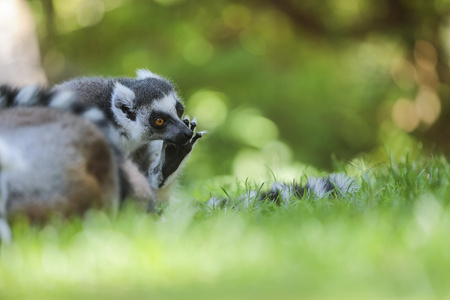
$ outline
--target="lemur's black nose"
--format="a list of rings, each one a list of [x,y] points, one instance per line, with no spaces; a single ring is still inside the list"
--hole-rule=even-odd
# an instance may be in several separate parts
[[[184,136],[188,141],[193,135],[193,131],[191,130],[188,131],[190,132],[186,132],[185,131]]]
[[[180,132],[179,137],[180,140],[178,141],[182,144],[183,144],[187,142],[191,139],[193,135],[193,131],[189,128],[188,127],[184,127],[182,130],[182,132]]]

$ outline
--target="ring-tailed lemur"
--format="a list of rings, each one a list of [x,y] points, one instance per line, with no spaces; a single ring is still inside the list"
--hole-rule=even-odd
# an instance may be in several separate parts
[[[145,178],[131,161],[122,157],[120,152],[111,143],[103,131],[109,132],[109,122],[100,110],[76,103],[74,95],[69,92],[51,92],[32,86],[20,89],[14,89],[7,86],[0,86],[0,238],[6,242],[12,238],[6,218],[11,214],[22,213],[33,219],[46,218],[48,213],[57,212],[65,215],[81,213],[90,208],[105,207],[117,208],[118,201],[130,194],[140,202],[147,201],[149,206],[153,205],[153,194]],[[21,107],[21,105],[45,105],[48,107]]]
[[[122,151],[136,163],[141,171],[146,175],[151,187],[158,193],[157,199],[161,200],[167,197],[167,192],[180,166],[191,151],[197,140],[202,136],[203,132],[193,134],[197,125],[195,119],[191,122],[188,117],[183,119],[184,107],[179,98],[172,83],[166,79],[147,70],[137,70],[137,78],[116,78],[86,77],[74,79],[55,86],[53,90],[70,90],[75,92],[79,102],[97,107],[113,122],[115,129],[111,135],[113,139]]]
[[[334,173],[324,177],[312,177],[308,179],[307,183],[303,186],[294,183],[290,184],[275,182],[269,190],[265,192],[263,192],[252,190],[238,197],[232,204],[248,206],[252,203],[256,203],[259,201],[270,201],[279,204],[288,205],[293,198],[301,198],[308,195],[318,198],[322,198],[331,195],[338,195],[343,197],[347,195],[352,194],[357,191],[359,187],[353,178],[341,173]],[[207,206],[212,209],[217,209],[225,207],[230,201],[230,199],[212,197],[206,203]]]

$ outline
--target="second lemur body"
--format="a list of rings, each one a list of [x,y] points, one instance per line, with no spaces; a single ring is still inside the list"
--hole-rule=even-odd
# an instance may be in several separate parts
[[[110,133],[111,138],[121,150],[137,165],[141,172],[146,175],[151,187],[158,193],[157,199],[166,198],[165,194],[180,165],[191,151],[194,144],[202,135],[202,133],[193,134],[197,123],[187,118],[183,119],[184,107],[179,98],[173,85],[166,79],[147,70],[137,70],[137,78],[116,78],[86,77],[74,79],[55,86],[54,90],[70,90],[74,92],[81,103],[94,106],[102,110],[108,118],[114,125]]]
[[[56,213],[66,216],[80,215],[91,208],[108,208],[116,210],[120,201],[129,196],[140,206],[145,206],[150,210],[153,206],[153,194],[146,179],[132,162],[121,154],[108,137],[110,125],[102,112],[96,108],[77,103],[71,92],[52,92],[32,86],[17,89],[4,85],[0,85],[0,240],[7,242],[11,240],[11,232],[7,219],[16,214],[23,214],[33,220],[44,221]]]

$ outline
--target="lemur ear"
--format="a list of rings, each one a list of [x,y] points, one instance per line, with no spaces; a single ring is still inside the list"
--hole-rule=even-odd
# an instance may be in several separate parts
[[[116,81],[113,91],[112,96],[112,106],[120,110],[129,120],[136,121],[136,113],[134,109],[134,103],[135,95],[133,91],[127,87]]]
[[[152,78],[160,79],[162,78],[158,75],[154,73],[153,73],[147,69],[137,69],[136,73],[137,79],[141,79]]]

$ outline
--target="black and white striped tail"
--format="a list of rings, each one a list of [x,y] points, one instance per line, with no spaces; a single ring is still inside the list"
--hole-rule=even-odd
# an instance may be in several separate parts
[[[309,178],[305,186],[303,186],[293,183],[290,184],[275,182],[268,191],[260,193],[256,191],[251,191],[238,197],[235,205],[240,205],[247,206],[251,203],[255,203],[255,201],[270,201],[279,204],[289,204],[292,199],[297,198],[302,198],[308,196],[317,198],[321,198],[329,196],[339,196],[343,197],[351,194],[357,191],[359,187],[354,178],[348,176],[340,173],[335,173],[325,177],[313,177]],[[229,199],[225,198],[214,198],[209,199],[206,203],[206,205],[213,209],[223,208],[229,203]]]
[[[69,112],[89,120],[94,123],[110,138],[112,125],[108,120],[103,112],[97,108],[85,105],[77,102],[76,97],[71,91],[54,91],[35,85],[31,85],[20,88],[14,88],[7,85],[0,85],[0,109],[16,107],[46,107],[58,109]]]
[[[299,198],[306,196],[311,196],[321,198],[331,195],[344,197],[345,196],[353,193],[358,190],[358,185],[356,184],[355,179],[341,173],[335,173],[325,177],[313,177],[309,178],[305,186],[301,186],[297,184],[288,184],[276,182],[272,185],[271,189],[267,192],[262,194],[261,198],[264,199],[286,204],[294,197]]]

